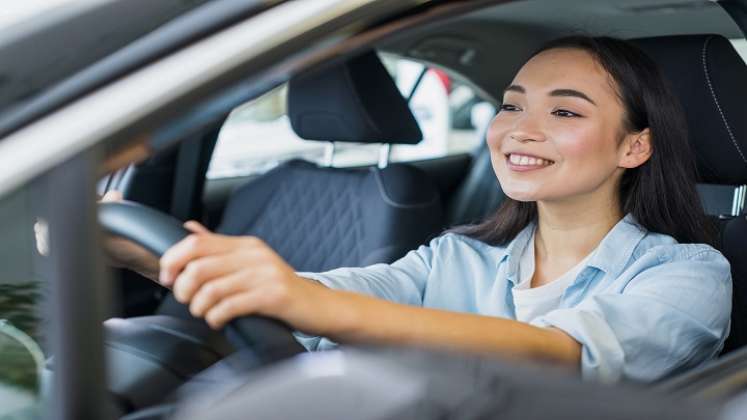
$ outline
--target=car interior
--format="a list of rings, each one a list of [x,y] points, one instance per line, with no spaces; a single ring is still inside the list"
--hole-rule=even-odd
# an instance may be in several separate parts
[[[295,73],[288,82],[288,117],[296,134],[304,139],[331,143],[381,143],[383,156],[378,165],[350,168],[327,167],[300,160],[290,160],[263,174],[207,181],[205,175],[223,123],[218,121],[174,147],[108,176],[100,186],[100,192],[113,189],[123,191],[125,198],[184,220],[197,219],[224,235],[258,235],[299,271],[323,271],[342,266],[359,266],[392,262],[452,226],[477,222],[495,210],[503,199],[484,143],[473,152],[405,163],[388,163],[389,145],[418,143],[423,137],[417,121],[376,53],[384,52],[424,62],[469,85],[498,105],[503,89],[526,58],[546,40],[573,33],[604,34],[630,39],[656,61],[683,105],[699,173],[698,188],[703,204],[720,231],[718,247],[731,263],[734,290],[731,332],[720,357],[706,366],[652,385],[662,395],[722,402],[747,389],[744,373],[747,368],[747,273],[745,195],[747,180],[747,65],[729,40],[745,36],[726,11],[713,2],[586,2],[575,0],[559,5],[551,1],[533,0],[494,5],[396,32],[373,44]],[[297,348],[277,358],[237,351],[236,338],[212,331],[160,288],[132,271],[117,271],[120,298],[117,316],[105,322],[111,391],[121,415],[131,419],[159,418],[174,407],[161,405],[165,394],[180,397],[227,380],[226,371],[248,371],[299,353]],[[406,354],[400,363],[418,366],[417,356]],[[426,356],[443,367],[450,364],[439,356]],[[272,372],[251,381],[272,380]],[[371,362],[371,355],[362,352],[360,361]],[[283,382],[276,385],[293,389],[294,384]],[[504,375],[516,374],[508,367]],[[384,355],[394,360],[401,356]]]

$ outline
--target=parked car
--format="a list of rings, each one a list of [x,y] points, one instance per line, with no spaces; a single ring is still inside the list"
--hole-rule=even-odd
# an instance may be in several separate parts
[[[0,30],[0,404],[0,418],[121,419],[202,418],[561,418],[744,418],[747,414],[746,226],[747,140],[745,41],[747,0],[630,0],[327,0],[261,1],[207,0],[108,1],[66,3]],[[184,235],[179,220],[196,219],[223,233],[259,235],[300,271],[320,271],[340,266],[392,261],[451,226],[478,221],[502,202],[484,143],[484,128],[516,70],[542,42],[578,31],[632,39],[659,63],[684,105],[701,174],[698,188],[707,211],[722,224],[721,249],[732,265],[734,296],[731,335],[722,355],[711,363],[654,384],[599,385],[544,365],[525,366],[514,361],[419,349],[356,347],[306,354],[286,326],[269,319],[245,318],[218,333],[191,317],[163,289],[131,270],[109,267],[101,245],[104,232],[126,236],[158,254]],[[350,131],[328,124],[305,126],[296,118],[311,111],[359,122],[361,114],[382,113],[375,130],[363,123]],[[97,205],[101,193],[120,190],[129,203]],[[368,176],[402,189],[397,191],[367,187]],[[362,92],[360,104],[345,95]]]

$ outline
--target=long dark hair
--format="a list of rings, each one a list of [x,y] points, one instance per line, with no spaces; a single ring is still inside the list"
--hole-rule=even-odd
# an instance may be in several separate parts
[[[631,213],[640,225],[649,231],[670,235],[682,243],[713,243],[713,228],[705,214],[695,187],[696,169],[692,153],[687,140],[687,130],[683,110],[652,59],[639,49],[626,41],[605,37],[570,36],[554,40],[541,47],[533,56],[550,49],[567,48],[586,51],[602,66],[611,77],[624,108],[623,129],[627,134],[650,128],[653,152],[649,160],[637,168],[625,170],[620,183],[620,203],[623,214]],[[495,213],[479,224],[458,227],[450,230],[494,245],[504,245],[512,240],[520,231],[537,218],[536,202],[521,202],[507,197]]]

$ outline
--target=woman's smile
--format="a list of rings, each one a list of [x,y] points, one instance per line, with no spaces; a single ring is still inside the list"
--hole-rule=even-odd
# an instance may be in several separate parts
[[[543,169],[554,164],[554,161],[527,154],[519,153],[509,153],[505,155],[507,165],[510,170],[518,172],[523,172]]]

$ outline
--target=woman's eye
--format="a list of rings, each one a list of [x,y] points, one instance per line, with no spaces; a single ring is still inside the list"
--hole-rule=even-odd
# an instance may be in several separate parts
[[[552,114],[561,117],[565,118],[574,117],[580,117],[580,115],[571,111],[560,109],[553,111]]]
[[[500,107],[500,111],[517,111],[520,109],[516,106],[511,104],[502,104]]]

